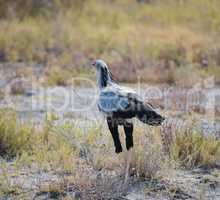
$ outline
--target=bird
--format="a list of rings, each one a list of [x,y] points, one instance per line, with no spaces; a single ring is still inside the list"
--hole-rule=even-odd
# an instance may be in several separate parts
[[[107,124],[113,139],[115,150],[117,154],[122,152],[123,150],[119,136],[118,126],[122,125],[125,133],[126,148],[128,151],[134,146],[133,139],[133,131],[134,127],[133,123],[131,119],[136,118],[142,122],[152,126],[159,126],[166,119],[156,112],[150,104],[146,104],[138,95],[133,89],[127,87],[121,86],[115,81],[112,74],[109,69],[107,64],[101,59],[97,59],[92,62],[92,64],[96,69],[97,81],[99,89],[98,105],[98,109],[103,113],[106,118]]]

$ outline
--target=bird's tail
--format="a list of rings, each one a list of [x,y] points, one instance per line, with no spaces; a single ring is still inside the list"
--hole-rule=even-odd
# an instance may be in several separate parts
[[[138,111],[137,112],[137,118],[144,123],[154,126],[158,126],[162,124],[162,122],[166,119],[163,117],[155,111],[154,110],[150,105],[146,105],[142,104],[141,105]]]

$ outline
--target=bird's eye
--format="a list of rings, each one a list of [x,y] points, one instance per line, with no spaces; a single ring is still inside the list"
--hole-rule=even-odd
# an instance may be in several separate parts
[[[93,61],[92,64],[94,67],[96,65],[96,61]]]

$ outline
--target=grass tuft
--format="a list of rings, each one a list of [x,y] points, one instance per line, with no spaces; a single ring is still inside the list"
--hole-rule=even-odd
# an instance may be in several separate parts
[[[204,167],[212,167],[216,165],[216,163],[220,158],[220,141],[215,138],[210,136],[206,138],[207,137],[205,137],[199,133],[188,131],[190,132],[187,132],[181,133],[177,135],[173,144],[172,145],[172,150],[171,152],[173,157],[176,161],[180,162],[181,165],[187,168]]]
[[[177,130],[176,135],[171,145],[171,155],[174,160],[178,162],[182,166],[189,169],[199,167],[204,167],[206,168],[215,167],[217,162],[220,160],[220,140],[214,136],[208,135],[210,136],[207,136],[203,135],[200,131],[195,129],[195,127],[191,127],[190,129],[189,127],[184,130],[178,131]]]
[[[0,115],[0,156],[7,158],[11,158],[17,155],[20,155],[23,151],[27,151],[32,148],[31,147],[32,141],[31,142],[32,129],[29,127],[25,125],[19,123],[16,114],[12,111],[5,110],[1,110]]]

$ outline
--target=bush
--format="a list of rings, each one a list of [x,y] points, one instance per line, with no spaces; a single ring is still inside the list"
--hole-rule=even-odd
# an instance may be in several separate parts
[[[0,156],[8,158],[11,158],[19,154],[20,154],[24,151],[28,151],[31,147],[31,141],[32,129],[29,127],[25,125],[18,123],[17,117],[15,113],[11,111],[3,110],[1,110],[0,113]]]
[[[200,133],[192,129],[188,129],[183,132],[177,133],[175,138],[172,144],[171,145],[171,154],[174,160],[178,161],[181,165],[187,168],[202,167],[212,167],[216,165],[216,162],[220,160],[220,140],[213,136],[208,136],[206,137]]]
[[[16,113],[10,110],[0,110],[0,155],[4,158],[10,159],[18,156],[19,160],[22,164],[27,163],[31,160],[33,160],[37,163],[43,167],[47,168],[58,169],[63,170],[67,172],[72,172],[74,168],[75,150],[71,143],[61,134],[56,131],[58,127],[54,128],[52,122],[46,122],[44,127],[40,130],[36,130],[31,126],[26,124],[22,124],[18,119]]]

